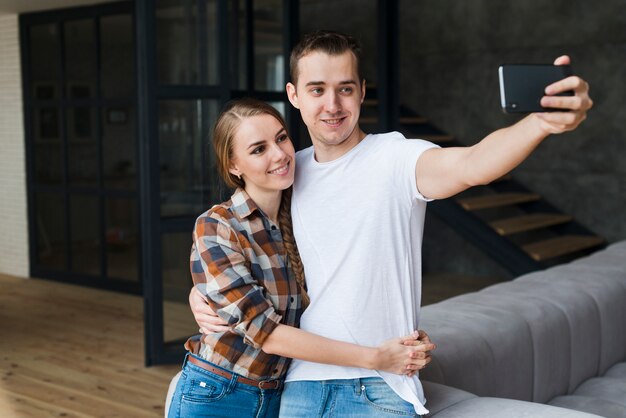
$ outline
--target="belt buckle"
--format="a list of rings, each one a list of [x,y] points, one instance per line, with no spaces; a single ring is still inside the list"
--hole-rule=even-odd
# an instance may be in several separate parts
[[[281,385],[280,386],[281,381],[277,379],[273,379],[271,380],[262,380],[258,382],[258,388],[263,390],[268,389],[279,389]]]

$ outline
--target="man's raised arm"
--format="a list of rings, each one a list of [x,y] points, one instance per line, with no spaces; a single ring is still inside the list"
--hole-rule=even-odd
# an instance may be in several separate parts
[[[560,112],[532,113],[512,126],[495,131],[476,144],[470,147],[436,148],[425,151],[416,163],[416,180],[417,188],[424,197],[435,199],[443,199],[454,195],[472,186],[487,184],[509,172],[525,160],[542,141],[551,134],[558,134],[576,129],[586,117],[586,112],[594,105],[588,94],[589,86],[585,81],[576,76],[571,76],[546,87],[546,94],[540,102],[543,107],[564,109]],[[555,60],[554,65],[567,65],[571,62],[569,56],[561,56]],[[574,96],[554,96],[559,93],[572,90]]]

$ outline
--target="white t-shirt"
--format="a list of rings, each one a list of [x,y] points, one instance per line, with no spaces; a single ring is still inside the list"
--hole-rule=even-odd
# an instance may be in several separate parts
[[[423,151],[437,146],[424,140],[407,140],[398,131],[385,134],[369,135],[342,157],[327,163],[317,163],[312,146],[298,153],[292,205],[293,229],[304,266],[311,303],[301,318],[301,329],[333,339],[374,347],[388,339],[406,335],[417,329],[421,297],[421,249],[426,201],[416,188],[415,165]],[[417,414],[425,414],[423,389],[417,377],[412,378],[364,369],[352,368],[293,360],[286,381],[344,379],[381,376],[399,396],[414,404]]]

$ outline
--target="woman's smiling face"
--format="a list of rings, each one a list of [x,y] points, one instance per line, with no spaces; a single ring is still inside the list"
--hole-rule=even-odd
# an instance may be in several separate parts
[[[295,149],[283,125],[273,116],[265,114],[245,118],[240,124],[235,133],[232,148],[232,164],[229,171],[236,176],[241,176],[245,183],[245,188],[248,192],[253,191],[263,192],[272,191],[281,191],[293,185],[295,168]]]

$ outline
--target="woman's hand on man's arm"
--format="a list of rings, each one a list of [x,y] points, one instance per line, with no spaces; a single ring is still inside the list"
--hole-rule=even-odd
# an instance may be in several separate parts
[[[189,304],[195,320],[199,327],[199,332],[205,334],[225,332],[231,329],[231,327],[227,326],[227,322],[217,315],[210,307],[205,296],[194,286],[189,293]]]

